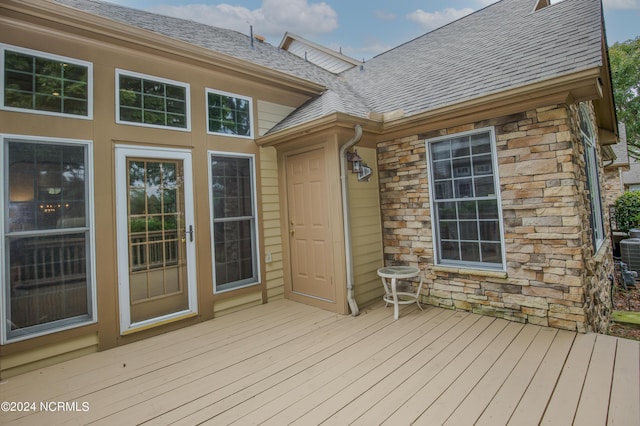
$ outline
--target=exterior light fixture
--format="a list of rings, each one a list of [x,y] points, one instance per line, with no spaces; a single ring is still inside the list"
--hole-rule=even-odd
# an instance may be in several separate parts
[[[347,152],[347,161],[351,162],[352,166],[352,173],[360,173],[362,166],[362,158],[357,154],[357,150],[352,152]]]

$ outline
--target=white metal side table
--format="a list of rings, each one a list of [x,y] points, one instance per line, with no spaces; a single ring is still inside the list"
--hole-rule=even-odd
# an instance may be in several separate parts
[[[416,277],[420,275],[420,269],[416,267],[402,266],[392,266],[380,268],[376,271],[381,278],[385,291],[383,298],[387,307],[390,302],[394,307],[394,318],[396,321],[399,317],[399,305],[416,303],[421,311],[422,308],[419,302],[419,298],[423,281],[422,277],[415,293],[411,292],[398,292],[396,288],[398,279],[407,279]],[[390,281],[390,286],[387,282],[388,278]]]

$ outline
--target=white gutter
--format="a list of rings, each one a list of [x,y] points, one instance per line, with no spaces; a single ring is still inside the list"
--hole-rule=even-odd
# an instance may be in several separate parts
[[[350,223],[349,200],[347,178],[347,166],[346,153],[349,149],[357,144],[360,140],[362,136],[362,125],[356,124],[354,129],[355,133],[353,138],[340,148],[340,166],[342,193],[343,216],[346,266],[347,290],[347,300],[353,317],[359,315],[359,309],[355,300],[354,293],[354,281]]]

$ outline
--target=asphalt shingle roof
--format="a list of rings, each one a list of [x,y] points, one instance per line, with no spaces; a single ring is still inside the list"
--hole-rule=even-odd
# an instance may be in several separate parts
[[[124,7],[95,0],[55,0],[60,3],[117,21],[141,28],[324,85],[327,89],[322,95],[304,104],[275,127],[272,132],[291,127],[336,112],[342,112],[358,117],[368,117],[370,112],[382,113],[402,110],[408,116],[471,99],[602,65],[602,10],[600,0],[566,0],[540,10],[534,11],[537,0],[503,0],[373,58],[366,63],[362,71],[358,66],[337,76],[269,43],[255,43],[251,50],[249,37],[238,32]]]
[[[366,63],[364,72],[351,71],[345,74],[347,81],[368,100],[371,109],[380,113],[402,109],[409,115],[573,72],[602,65],[600,0],[566,0],[534,12],[535,0],[503,0],[378,56]]]

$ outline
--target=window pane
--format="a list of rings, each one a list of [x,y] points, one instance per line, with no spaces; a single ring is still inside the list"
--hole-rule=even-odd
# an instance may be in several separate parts
[[[458,209],[459,219],[476,219],[477,215],[476,210],[477,202],[473,201],[468,202],[457,202]]]
[[[213,92],[208,92],[207,96],[208,104],[208,132],[215,133],[243,136],[251,136],[251,119],[250,108],[251,104],[249,99],[231,96]]]
[[[471,140],[472,154],[477,155],[475,154],[489,153],[491,152],[490,137],[490,133],[479,133],[481,134],[472,135]]]
[[[174,113],[175,116],[179,116],[185,112],[185,102],[181,100],[174,100],[168,99],[166,102],[167,107],[167,111],[171,113]]]
[[[433,173],[434,179],[438,180],[443,179],[448,179],[452,177],[451,169],[451,165],[450,161],[437,161],[433,163]]]
[[[47,95],[35,94],[35,105],[34,109],[45,111],[54,112],[62,112],[62,101],[60,97],[51,95]]]
[[[124,75],[120,74],[119,79],[120,91],[127,91],[135,93],[142,93],[142,79],[134,77]]]
[[[31,55],[24,53],[5,50],[4,58],[5,72],[5,93],[4,106],[75,115],[88,115],[89,73],[89,68],[83,65]]]
[[[455,178],[466,177],[471,176],[471,165],[470,158],[466,157],[466,158],[457,159],[453,160],[453,175]]]
[[[453,193],[452,182],[450,179],[445,181],[437,182],[435,184],[435,199],[450,199],[454,197]]]
[[[498,221],[482,221],[479,223],[480,231],[480,239],[486,241],[500,241],[500,229]]]
[[[5,214],[8,219],[8,226],[3,237],[7,252],[4,260],[8,279],[2,281],[7,299],[2,320],[8,324],[8,339],[87,321],[90,317],[89,231],[87,217],[87,186],[85,180],[86,146],[73,144],[52,144],[41,142],[7,141],[5,162],[2,168],[8,171],[8,190],[5,196]]]
[[[155,80],[119,74],[119,117],[121,121],[179,128],[187,128],[187,87],[170,84]]]
[[[120,120],[125,121],[132,122],[141,123],[143,122],[142,109],[134,109],[122,107],[120,109]]]
[[[219,156],[211,156],[211,186],[213,213],[213,234],[215,254],[215,281],[217,290],[226,290],[246,284],[251,284],[257,282],[256,238],[254,230],[255,222],[255,215],[253,201],[253,186],[252,159],[247,157]]]
[[[462,138],[458,138],[452,139],[451,144],[452,155],[454,158],[457,157],[467,156],[470,154],[469,139],[467,136]]]
[[[165,103],[163,98],[156,96],[145,95],[143,98],[144,108],[147,111],[163,111]]]
[[[441,241],[441,260],[460,260],[460,247],[458,241]]]
[[[166,96],[169,98],[176,100],[184,100],[186,96],[185,95],[185,88],[179,86],[167,84],[166,87]]]
[[[431,144],[431,156],[433,161],[438,160],[449,159],[451,155],[450,150],[451,149],[449,140],[448,141],[440,142]]]
[[[466,198],[473,197],[473,179],[454,179],[455,193],[455,198]]]
[[[84,147],[80,146],[9,142],[8,152],[9,184],[9,232],[69,228],[85,226],[85,190],[85,159]]]
[[[159,97],[164,97],[165,93],[165,85],[161,83],[153,81],[147,80],[143,80],[143,92],[148,95],[155,95]]]
[[[493,175],[488,177],[476,178],[475,181],[475,197],[481,197],[494,196],[494,188]]]
[[[478,208],[479,218],[484,219],[498,219],[498,209],[496,200],[482,200],[477,202]]]
[[[592,242],[596,250],[602,241],[604,241],[604,226],[602,210],[602,201],[598,168],[598,161],[594,135],[590,117],[585,104],[581,104],[579,111],[581,134],[584,147],[584,153],[586,168],[586,174],[589,191],[590,205],[591,209],[590,220],[592,231]]]
[[[480,264],[494,268],[502,266],[501,250],[502,238],[500,231],[497,191],[493,171],[493,155],[491,147],[492,140],[490,131],[463,137],[458,137],[431,143],[427,142],[431,155],[431,188],[435,211],[434,216],[439,252],[437,258],[445,263]],[[486,248],[487,256],[482,254]]]
[[[478,243],[474,242],[460,242],[461,254],[461,260],[471,262],[480,262],[481,258],[480,257],[480,247]]]
[[[493,173],[493,168],[491,159],[491,155],[479,155],[474,157],[473,158],[473,172],[475,176],[488,175]]]
[[[10,332],[55,321],[89,314],[87,287],[87,242],[85,233],[76,233],[51,236],[40,236],[9,239],[10,291]]]
[[[448,219],[457,219],[456,203],[450,202],[444,202],[442,203],[438,203],[437,208],[439,220]]]
[[[241,221],[223,222],[214,224],[214,234],[216,239],[215,246],[215,252],[216,286],[220,286],[238,281],[254,279],[253,262],[253,248],[251,226],[251,220],[243,220]],[[250,265],[249,269],[246,265]]]
[[[501,245],[498,243],[491,243],[481,242],[481,253],[483,262],[492,263],[502,263],[502,258]]]
[[[214,218],[218,219],[225,218],[248,216],[253,215],[251,179],[247,174],[251,169],[251,160],[247,158],[239,158],[221,156],[217,157],[212,157],[212,177],[211,177],[214,207]]]
[[[440,238],[443,240],[459,240],[458,233],[458,223],[455,221],[440,221]]]
[[[165,114],[151,111],[145,110],[142,115],[142,122],[146,124],[157,125],[161,126],[166,124]]]
[[[475,221],[460,221],[460,240],[478,240],[478,223]]]

